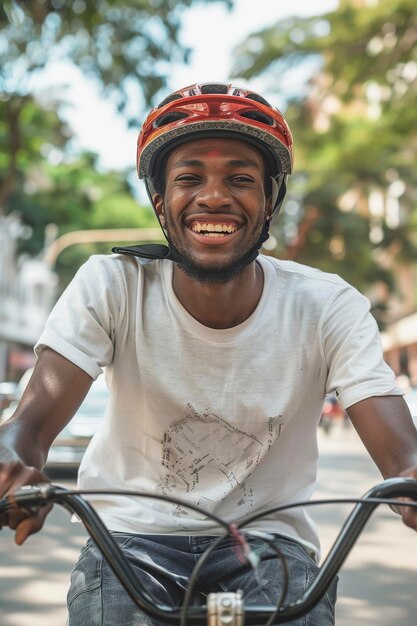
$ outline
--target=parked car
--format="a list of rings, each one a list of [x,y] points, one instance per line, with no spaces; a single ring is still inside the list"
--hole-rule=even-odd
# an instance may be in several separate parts
[[[12,396],[10,397],[10,401],[6,408],[5,407],[0,417],[0,423],[8,420],[13,414],[19,402],[28,383],[33,371],[33,368],[30,368],[24,372],[18,383],[13,383],[14,387]]]
[[[64,428],[54,441],[50,449],[46,465],[46,471],[52,473],[58,470],[77,470],[89,442],[96,431],[99,423],[104,415],[109,394],[104,376],[100,376],[92,385],[79,409],[68,425]],[[29,369],[24,375],[14,390],[13,400],[0,416],[0,421],[5,421],[12,416],[34,369]]]
[[[75,415],[69,423],[61,432],[54,441],[50,449],[46,465],[46,471],[51,473],[57,470],[77,470],[85,451],[105,412],[109,394],[105,381],[104,376],[100,376],[92,385],[86,397]]]

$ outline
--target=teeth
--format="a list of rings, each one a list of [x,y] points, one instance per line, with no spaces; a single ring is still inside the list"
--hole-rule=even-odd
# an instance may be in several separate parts
[[[217,234],[232,233],[237,230],[237,225],[229,223],[227,224],[215,223],[217,224],[209,223],[194,222],[191,227],[191,231],[200,233],[204,230],[204,234]]]

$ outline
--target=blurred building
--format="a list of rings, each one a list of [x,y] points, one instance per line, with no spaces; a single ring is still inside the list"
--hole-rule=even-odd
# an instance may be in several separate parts
[[[17,216],[12,214],[7,216],[0,215],[0,380],[18,380],[23,372],[34,364],[33,347],[39,336],[54,302],[57,280],[56,275],[42,259],[30,257],[26,255],[18,255],[18,243],[24,234],[24,227]]]

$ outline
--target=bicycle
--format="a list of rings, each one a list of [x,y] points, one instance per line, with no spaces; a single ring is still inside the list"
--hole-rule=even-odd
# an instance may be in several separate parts
[[[373,512],[380,504],[398,504],[396,498],[405,497],[415,502],[407,502],[407,506],[417,506],[417,480],[406,478],[395,478],[384,481],[371,489],[361,498],[329,499],[297,503],[263,512],[262,516],[285,509],[315,504],[354,503],[355,507],[347,519],[314,580],[301,598],[291,603],[285,604],[287,580],[282,594],[275,607],[261,606],[244,606],[244,599],[240,591],[209,594],[206,605],[191,605],[194,584],[198,572],[218,544],[231,534],[241,545],[246,558],[251,561],[251,554],[245,554],[245,541],[243,533],[243,524],[237,525],[225,522],[195,506],[170,497],[140,492],[116,491],[71,490],[49,483],[22,487],[19,491],[0,499],[0,515],[17,507],[33,511],[49,503],[58,504],[78,516],[129,595],[140,608],[157,619],[164,620],[167,624],[194,625],[205,623],[209,626],[248,626],[264,622],[269,625],[289,622],[308,613],[321,598],[340,569],[363,530],[366,523]],[[200,559],[190,577],[189,585],[181,609],[160,605],[144,588],[111,535],[91,505],[82,497],[97,494],[137,496],[143,498],[151,498],[185,506],[215,520],[223,526],[225,533],[217,538]],[[257,513],[245,521],[246,526],[262,515]],[[267,532],[256,534],[268,543],[270,539]],[[286,571],[284,559],[283,566],[285,579]],[[277,550],[277,558],[283,558]]]

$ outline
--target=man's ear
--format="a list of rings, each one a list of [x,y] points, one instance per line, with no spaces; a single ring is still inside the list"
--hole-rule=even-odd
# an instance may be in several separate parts
[[[157,215],[162,227],[166,226],[165,225],[164,203],[163,197],[160,194],[156,193],[152,196],[152,201],[156,211]]]

